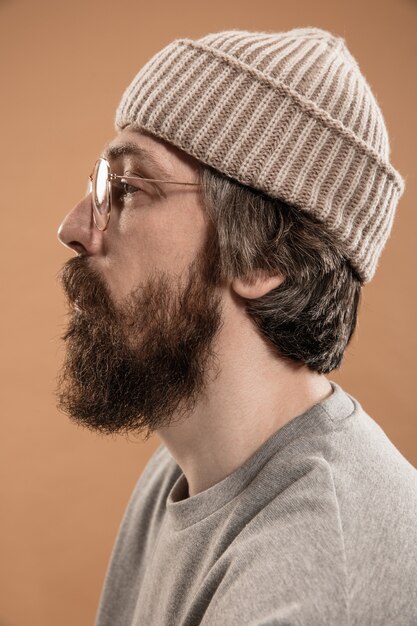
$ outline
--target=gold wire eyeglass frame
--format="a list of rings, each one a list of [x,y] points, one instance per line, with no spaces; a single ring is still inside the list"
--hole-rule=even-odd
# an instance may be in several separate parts
[[[130,180],[135,180],[151,182],[158,182],[170,184],[179,184],[191,186],[200,186],[200,183],[154,179],[135,176],[117,175],[110,170],[110,164],[107,159],[100,157],[96,162],[93,171],[89,176],[87,192],[92,194],[92,207],[93,219],[96,227],[101,231],[107,230],[112,206],[111,184],[119,181],[125,181],[128,185]],[[105,185],[105,188],[99,190],[98,185]]]

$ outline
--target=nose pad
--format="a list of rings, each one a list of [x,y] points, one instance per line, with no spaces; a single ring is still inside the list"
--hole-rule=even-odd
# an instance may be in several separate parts
[[[66,215],[59,227],[57,235],[60,242],[65,246],[79,253],[88,254],[95,254],[100,246],[100,241],[101,235],[99,230],[95,227],[93,219],[91,193],[89,193]]]

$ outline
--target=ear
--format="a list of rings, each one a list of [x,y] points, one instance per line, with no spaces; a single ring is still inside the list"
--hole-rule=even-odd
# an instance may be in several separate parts
[[[284,277],[279,274],[271,276],[263,274],[259,274],[248,278],[236,278],[232,280],[231,286],[235,293],[239,295],[240,297],[250,299],[260,298],[261,297],[278,286],[284,281]]]

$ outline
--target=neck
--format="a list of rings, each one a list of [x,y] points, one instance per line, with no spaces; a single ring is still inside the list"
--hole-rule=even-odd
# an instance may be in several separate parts
[[[223,314],[224,323],[214,346],[220,366],[218,376],[207,376],[209,381],[192,414],[184,420],[158,430],[158,434],[182,470],[187,480],[190,497],[205,490],[222,480],[242,465],[267,439],[288,422],[332,394],[332,388],[326,377],[311,371],[306,367],[280,359],[258,332],[242,307],[238,308],[230,301],[225,303]]]

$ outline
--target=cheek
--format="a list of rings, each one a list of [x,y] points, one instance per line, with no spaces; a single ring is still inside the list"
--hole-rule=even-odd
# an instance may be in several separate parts
[[[140,262],[142,267],[171,271],[180,271],[188,266],[203,246],[207,232],[207,218],[201,207],[195,203],[175,201],[175,196],[168,201],[160,202],[156,205],[145,206],[133,215],[122,216],[119,225],[119,233],[126,246]]]
[[[106,256],[106,278],[114,298],[123,298],[137,285],[146,281],[152,274],[164,272],[174,275],[182,275],[204,245],[208,230],[207,220],[202,210],[198,207],[183,206],[181,210],[174,206],[174,208],[167,207],[162,210],[144,211],[138,212],[133,216],[127,213],[120,215],[117,225],[109,234]]]

